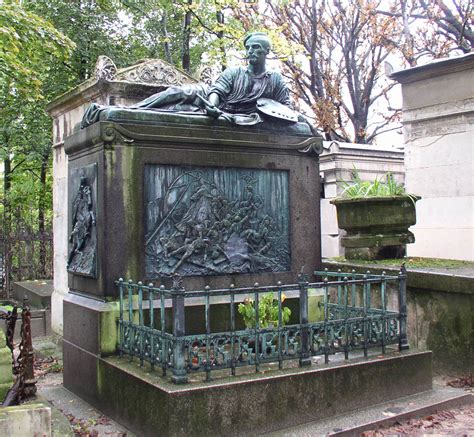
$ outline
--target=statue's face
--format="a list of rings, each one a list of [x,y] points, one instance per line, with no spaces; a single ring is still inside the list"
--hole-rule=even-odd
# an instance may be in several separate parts
[[[249,63],[253,65],[259,65],[264,63],[267,55],[269,52],[268,42],[265,39],[257,37],[252,37],[246,41],[245,48],[246,48],[247,56]]]

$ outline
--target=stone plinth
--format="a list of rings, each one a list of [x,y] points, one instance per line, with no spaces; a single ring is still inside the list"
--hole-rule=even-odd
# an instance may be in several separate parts
[[[69,294],[64,301],[64,381],[67,388],[97,405],[100,400],[90,394],[99,386],[104,393],[114,389],[109,385],[108,366],[102,358],[116,353],[118,308],[116,280],[121,277],[162,283],[175,273],[181,274],[186,290],[228,287],[232,282],[237,286],[252,286],[256,281],[260,284],[294,283],[302,269],[307,275],[320,266],[319,166],[318,155],[321,149],[321,139],[312,137],[306,124],[272,126],[234,127],[226,122],[199,115],[161,113],[123,109],[105,112],[102,120],[65,138],[65,150],[68,156],[69,202],[69,234],[73,236],[69,244]],[[134,389],[148,390],[134,383]],[[114,397],[110,402],[122,402]],[[163,396],[157,391],[152,396]]]
[[[406,187],[408,192],[412,192],[423,197],[417,206],[417,224],[413,229],[417,241],[408,248],[408,255],[413,256],[467,260],[474,261],[474,172],[473,149],[474,121],[474,53],[463,56],[436,61],[429,64],[395,73],[391,76],[402,84],[403,106],[403,119],[405,142]]]
[[[70,261],[69,287],[72,291],[97,296],[117,296],[116,280],[121,277],[150,281],[177,273],[183,275],[185,289],[194,289],[228,287],[232,281],[237,286],[275,284],[279,281],[293,283],[304,265],[308,273],[320,265],[319,173],[318,156],[321,140],[310,135],[303,125],[287,125],[270,131],[263,126],[235,128],[226,122],[198,115],[190,116],[141,111],[122,110],[113,112],[103,120],[66,138],[65,148],[69,161],[69,191],[70,207],[69,228],[72,233],[77,194],[90,192],[90,207],[87,213],[90,239]]]
[[[67,388],[77,393],[102,411],[140,436],[179,436],[183,435],[198,436],[213,434],[222,435],[254,435],[277,430],[356,410],[368,406],[429,390],[432,386],[431,352],[417,353],[410,352],[356,360],[350,363],[342,361],[328,365],[315,366],[231,377],[225,377],[208,382],[195,382],[180,386],[175,385],[160,376],[158,371],[152,372],[147,368],[141,368],[126,358],[99,358],[97,362],[80,368],[72,374],[65,374],[64,383]],[[82,350],[72,350],[66,342],[64,352],[66,357],[78,360],[87,353]],[[90,372],[97,372],[97,384],[85,384]]]
[[[29,281],[14,282],[13,284],[12,297],[21,303],[25,297],[28,298],[28,304],[35,308],[51,308],[51,297],[53,290],[53,280],[27,280]]]
[[[321,234],[322,254],[323,258],[330,258],[344,255],[344,249],[341,245],[341,239],[345,234],[344,230],[338,228],[336,209],[331,200],[342,194],[344,182],[350,183],[352,174],[356,167],[362,180],[372,181],[376,179],[383,180],[388,171],[392,174],[396,182],[400,183],[404,182],[403,150],[392,147],[387,147],[375,145],[344,143],[333,141],[324,141],[323,146],[323,151],[320,157],[320,172],[323,179],[323,195],[321,199]]]
[[[51,409],[41,404],[29,404],[11,407],[0,407],[0,434],[6,436],[34,436],[51,437]]]

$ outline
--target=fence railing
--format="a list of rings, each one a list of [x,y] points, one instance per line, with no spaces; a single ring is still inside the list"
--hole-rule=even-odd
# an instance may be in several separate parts
[[[342,352],[346,360],[353,351],[362,351],[366,357],[370,348],[379,347],[384,354],[388,345],[398,345],[399,350],[408,349],[406,330],[406,272],[403,266],[398,276],[363,274],[321,271],[314,274],[321,281],[309,282],[301,275],[297,284],[284,285],[279,283],[274,286],[237,288],[232,285],[226,289],[187,291],[180,286],[179,277],[170,288],[120,280],[116,282],[120,292],[119,354],[139,358],[141,366],[147,361],[153,370],[161,367],[163,376],[171,369],[171,380],[176,383],[187,383],[189,373],[203,371],[209,381],[212,371],[228,368],[234,376],[238,367],[254,366],[257,373],[263,363],[277,363],[281,369],[284,361],[298,359],[300,366],[311,365],[311,357],[321,355],[327,364],[330,355]],[[272,293],[277,316],[272,324],[262,323],[263,299]],[[239,304],[250,306],[254,324],[248,321],[246,327],[239,311]],[[393,302],[388,305],[388,284],[397,289],[397,308],[392,308]],[[186,314],[195,321],[203,313],[203,329],[187,323]],[[286,305],[293,307],[289,322],[284,324]],[[319,316],[309,315],[310,304],[319,308]],[[219,329],[212,329],[213,325],[219,325]]]
[[[50,219],[44,221],[41,226],[37,218],[32,218],[21,207],[13,208],[9,207],[6,201],[0,199],[0,296],[8,298],[14,282],[32,279],[51,279],[53,275],[53,238]]]

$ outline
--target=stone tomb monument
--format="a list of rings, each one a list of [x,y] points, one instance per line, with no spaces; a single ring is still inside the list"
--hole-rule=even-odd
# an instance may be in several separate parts
[[[232,282],[238,287],[294,282],[302,268],[308,273],[320,266],[319,167],[317,162],[323,141],[314,135],[310,126],[288,107],[288,91],[279,73],[265,70],[265,58],[268,48],[266,36],[257,35],[247,47],[251,60],[248,68],[231,69],[204,95],[204,85],[172,87],[132,107],[105,107],[94,104],[86,111],[82,127],[65,139],[65,151],[68,157],[69,240],[68,271],[70,292],[64,300],[64,385],[92,402],[98,397],[100,357],[116,354],[117,280],[121,277],[164,283],[174,274],[180,275],[187,290],[228,287]],[[234,81],[235,87],[226,91],[227,81]],[[231,98],[238,113],[232,113],[229,104]],[[257,112],[257,104],[265,108]]]
[[[68,278],[70,293],[64,298],[64,386],[141,435],[204,435],[211,431],[231,433],[268,430],[296,424],[301,418],[336,414],[358,405],[406,395],[430,388],[429,355],[418,354],[408,360],[400,357],[387,364],[377,361],[359,367],[347,366],[336,371],[341,377],[363,382],[366,374],[371,381],[384,381],[387,370],[401,376],[402,367],[411,369],[405,384],[399,385],[396,378],[377,394],[352,389],[339,392],[340,403],[321,403],[316,416],[312,411],[317,403],[304,401],[309,409],[291,399],[306,399],[332,389],[336,378],[315,369],[270,378],[258,375],[248,379],[177,386],[156,374],[151,375],[117,357],[119,304],[119,291],[116,281],[120,278],[142,280],[171,288],[178,276],[186,290],[197,290],[264,285],[295,283],[301,271],[309,275],[320,266],[319,163],[322,141],[303,118],[288,108],[288,92],[278,72],[266,71],[265,60],[270,44],[263,34],[255,34],[244,40],[250,65],[225,72],[209,90],[202,86],[176,87],[150,97],[132,108],[92,106],[85,113],[82,126],[66,139],[64,145],[68,160],[69,237]],[[189,323],[172,329],[190,332],[203,328]],[[269,383],[280,395],[273,397],[266,393]],[[198,304],[185,310],[187,314],[203,310]],[[141,302],[129,300],[131,306]]]

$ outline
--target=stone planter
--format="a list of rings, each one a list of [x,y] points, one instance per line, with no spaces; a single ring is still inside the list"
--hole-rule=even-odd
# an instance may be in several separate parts
[[[406,252],[406,244],[415,242],[415,236],[407,229],[416,223],[416,213],[415,202],[421,198],[413,196],[402,196],[398,197],[381,197],[350,199],[335,199],[330,202],[336,206],[339,228],[345,230],[347,234],[341,239],[341,243],[345,250],[345,258],[350,259],[366,259],[371,260],[375,259],[402,258]]]

